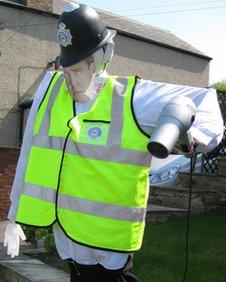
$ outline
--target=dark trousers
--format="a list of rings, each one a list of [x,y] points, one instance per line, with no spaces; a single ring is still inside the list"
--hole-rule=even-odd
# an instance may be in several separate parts
[[[105,268],[101,265],[100,264],[92,265],[85,265],[79,264],[72,260],[68,260],[68,264],[70,268],[70,281],[72,282],[76,281],[85,282],[139,282],[139,279],[133,274],[131,269],[133,265],[132,261],[132,257],[129,257],[129,258],[127,262],[123,268],[115,270],[110,270]]]

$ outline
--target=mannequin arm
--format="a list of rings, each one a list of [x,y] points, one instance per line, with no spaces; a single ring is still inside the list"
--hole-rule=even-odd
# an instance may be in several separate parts
[[[6,248],[7,246],[7,254],[11,256],[11,258],[13,258],[19,254],[20,238],[25,241],[26,237],[20,225],[14,222],[11,222],[7,224],[5,232],[4,245]]]

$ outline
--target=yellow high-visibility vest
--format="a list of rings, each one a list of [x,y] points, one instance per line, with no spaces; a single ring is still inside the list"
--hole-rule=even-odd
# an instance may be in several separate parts
[[[147,152],[148,137],[139,127],[134,116],[132,103],[136,77],[109,77],[89,111],[78,115],[74,111],[74,103],[67,90],[62,73],[56,72],[40,105],[34,125],[33,143],[31,149],[27,166],[16,217],[18,223],[41,227],[49,226],[57,221],[67,236],[75,242],[95,248],[126,252],[136,251],[141,247],[145,223],[145,216],[149,189],[148,178],[151,155]]]

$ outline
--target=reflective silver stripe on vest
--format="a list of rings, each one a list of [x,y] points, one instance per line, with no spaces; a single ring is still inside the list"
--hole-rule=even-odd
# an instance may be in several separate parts
[[[120,149],[122,148],[116,147],[113,150],[103,146],[93,145],[91,146],[87,144],[76,143],[72,140],[68,140],[67,145],[64,152],[71,154],[91,159],[118,162],[136,165],[149,166],[150,164],[150,157],[147,153],[134,150]],[[33,145],[41,147],[48,148],[56,150],[62,150],[65,138],[58,137],[50,138],[48,136],[44,136],[41,138],[35,138],[33,144]]]
[[[46,135],[42,137],[40,136],[36,136],[33,141],[33,145],[40,147],[45,147],[43,148],[58,150],[62,151],[63,150],[63,146],[65,141],[65,137],[50,137]]]
[[[145,216],[146,208],[127,207],[116,205],[111,204],[107,203],[107,204],[99,202],[87,200],[79,198],[66,196],[61,194],[58,199],[58,207],[63,208],[69,209],[74,211],[89,214],[95,216],[105,217],[113,219],[128,221],[137,222],[141,222],[144,220]]]
[[[113,95],[111,113],[111,123],[110,130],[108,138],[108,142],[107,146],[112,147],[115,149],[121,149],[120,147],[122,134],[123,124],[123,107],[124,97],[127,87],[128,83],[128,79],[124,78],[116,78],[115,83],[113,91]]]
[[[23,194],[39,199],[44,200],[46,201],[55,203],[56,195],[56,190],[41,186],[34,184],[24,183]]]
[[[57,80],[54,86],[53,87],[52,92],[49,98],[47,107],[44,114],[38,134],[38,136],[48,136],[48,135],[50,120],[51,108],[52,110],[53,105],[58,94],[62,84],[64,80],[64,77],[62,73]]]
[[[70,154],[79,155],[83,157],[98,160],[102,160],[115,162],[119,162],[129,164],[138,165],[149,166],[150,164],[150,156],[147,156],[147,153],[134,150],[130,150],[119,148],[118,146],[113,148],[108,148],[108,146],[104,147],[104,146],[93,145],[91,146],[87,144],[76,143],[76,144],[72,141],[68,141],[67,144],[65,152],[70,153]]]
[[[115,82],[113,91],[112,110],[112,117],[109,135],[108,142],[106,146],[102,146],[79,143],[68,139],[67,144],[65,150],[68,153],[88,158],[97,160],[101,160],[124,163],[137,165],[148,166],[150,165],[151,156],[148,152],[144,152],[136,150],[124,149],[120,147],[121,141],[122,130],[123,122],[123,101],[125,92],[127,87],[128,79],[124,78],[118,78]],[[54,137],[48,136],[49,124],[49,111],[45,112],[41,128],[38,135],[34,136],[33,144],[37,146],[58,150],[62,150],[65,139],[64,137]],[[62,74],[58,79],[55,86],[53,87],[50,99],[49,98],[48,109],[51,109],[58,94],[60,88],[63,82],[64,78]]]
[[[143,222],[145,217],[146,210],[145,208],[129,207],[103,203],[95,201],[87,200],[81,198],[68,196],[58,194],[58,207],[75,211],[75,212],[79,212],[96,216],[104,217],[119,220],[129,221],[136,222]],[[33,198],[44,200],[55,204],[56,196],[56,191],[48,188],[30,184],[25,183],[24,190],[24,195],[35,197]]]

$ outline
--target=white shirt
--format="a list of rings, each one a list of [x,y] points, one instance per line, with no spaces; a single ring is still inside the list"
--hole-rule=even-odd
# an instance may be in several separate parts
[[[151,132],[151,128],[155,127],[157,122],[158,117],[164,105],[172,98],[178,95],[190,97],[196,105],[197,111],[195,121],[190,129],[191,135],[203,144],[199,146],[199,151],[202,152],[210,151],[218,145],[222,138],[223,134],[223,122],[219,108],[216,95],[216,91],[212,89],[207,89],[157,82],[146,80],[138,79],[134,92],[134,97],[133,104],[135,115],[140,126],[147,132]],[[71,258],[81,264],[95,264],[99,263],[108,269],[117,269],[123,267],[127,260],[128,254],[105,251],[87,247],[73,242],[64,234],[56,222],[53,227],[55,242],[58,253],[62,259]],[[22,146],[11,194],[11,205],[8,218],[14,222],[19,196],[20,186],[22,186],[28,157],[32,142],[33,127],[39,105],[49,84],[54,72],[47,72],[38,89],[33,102],[27,122]],[[76,103],[76,113],[79,114],[89,110],[94,101],[92,100],[86,103]],[[105,82],[107,75],[106,73],[101,76],[97,77],[94,91],[99,89]]]

